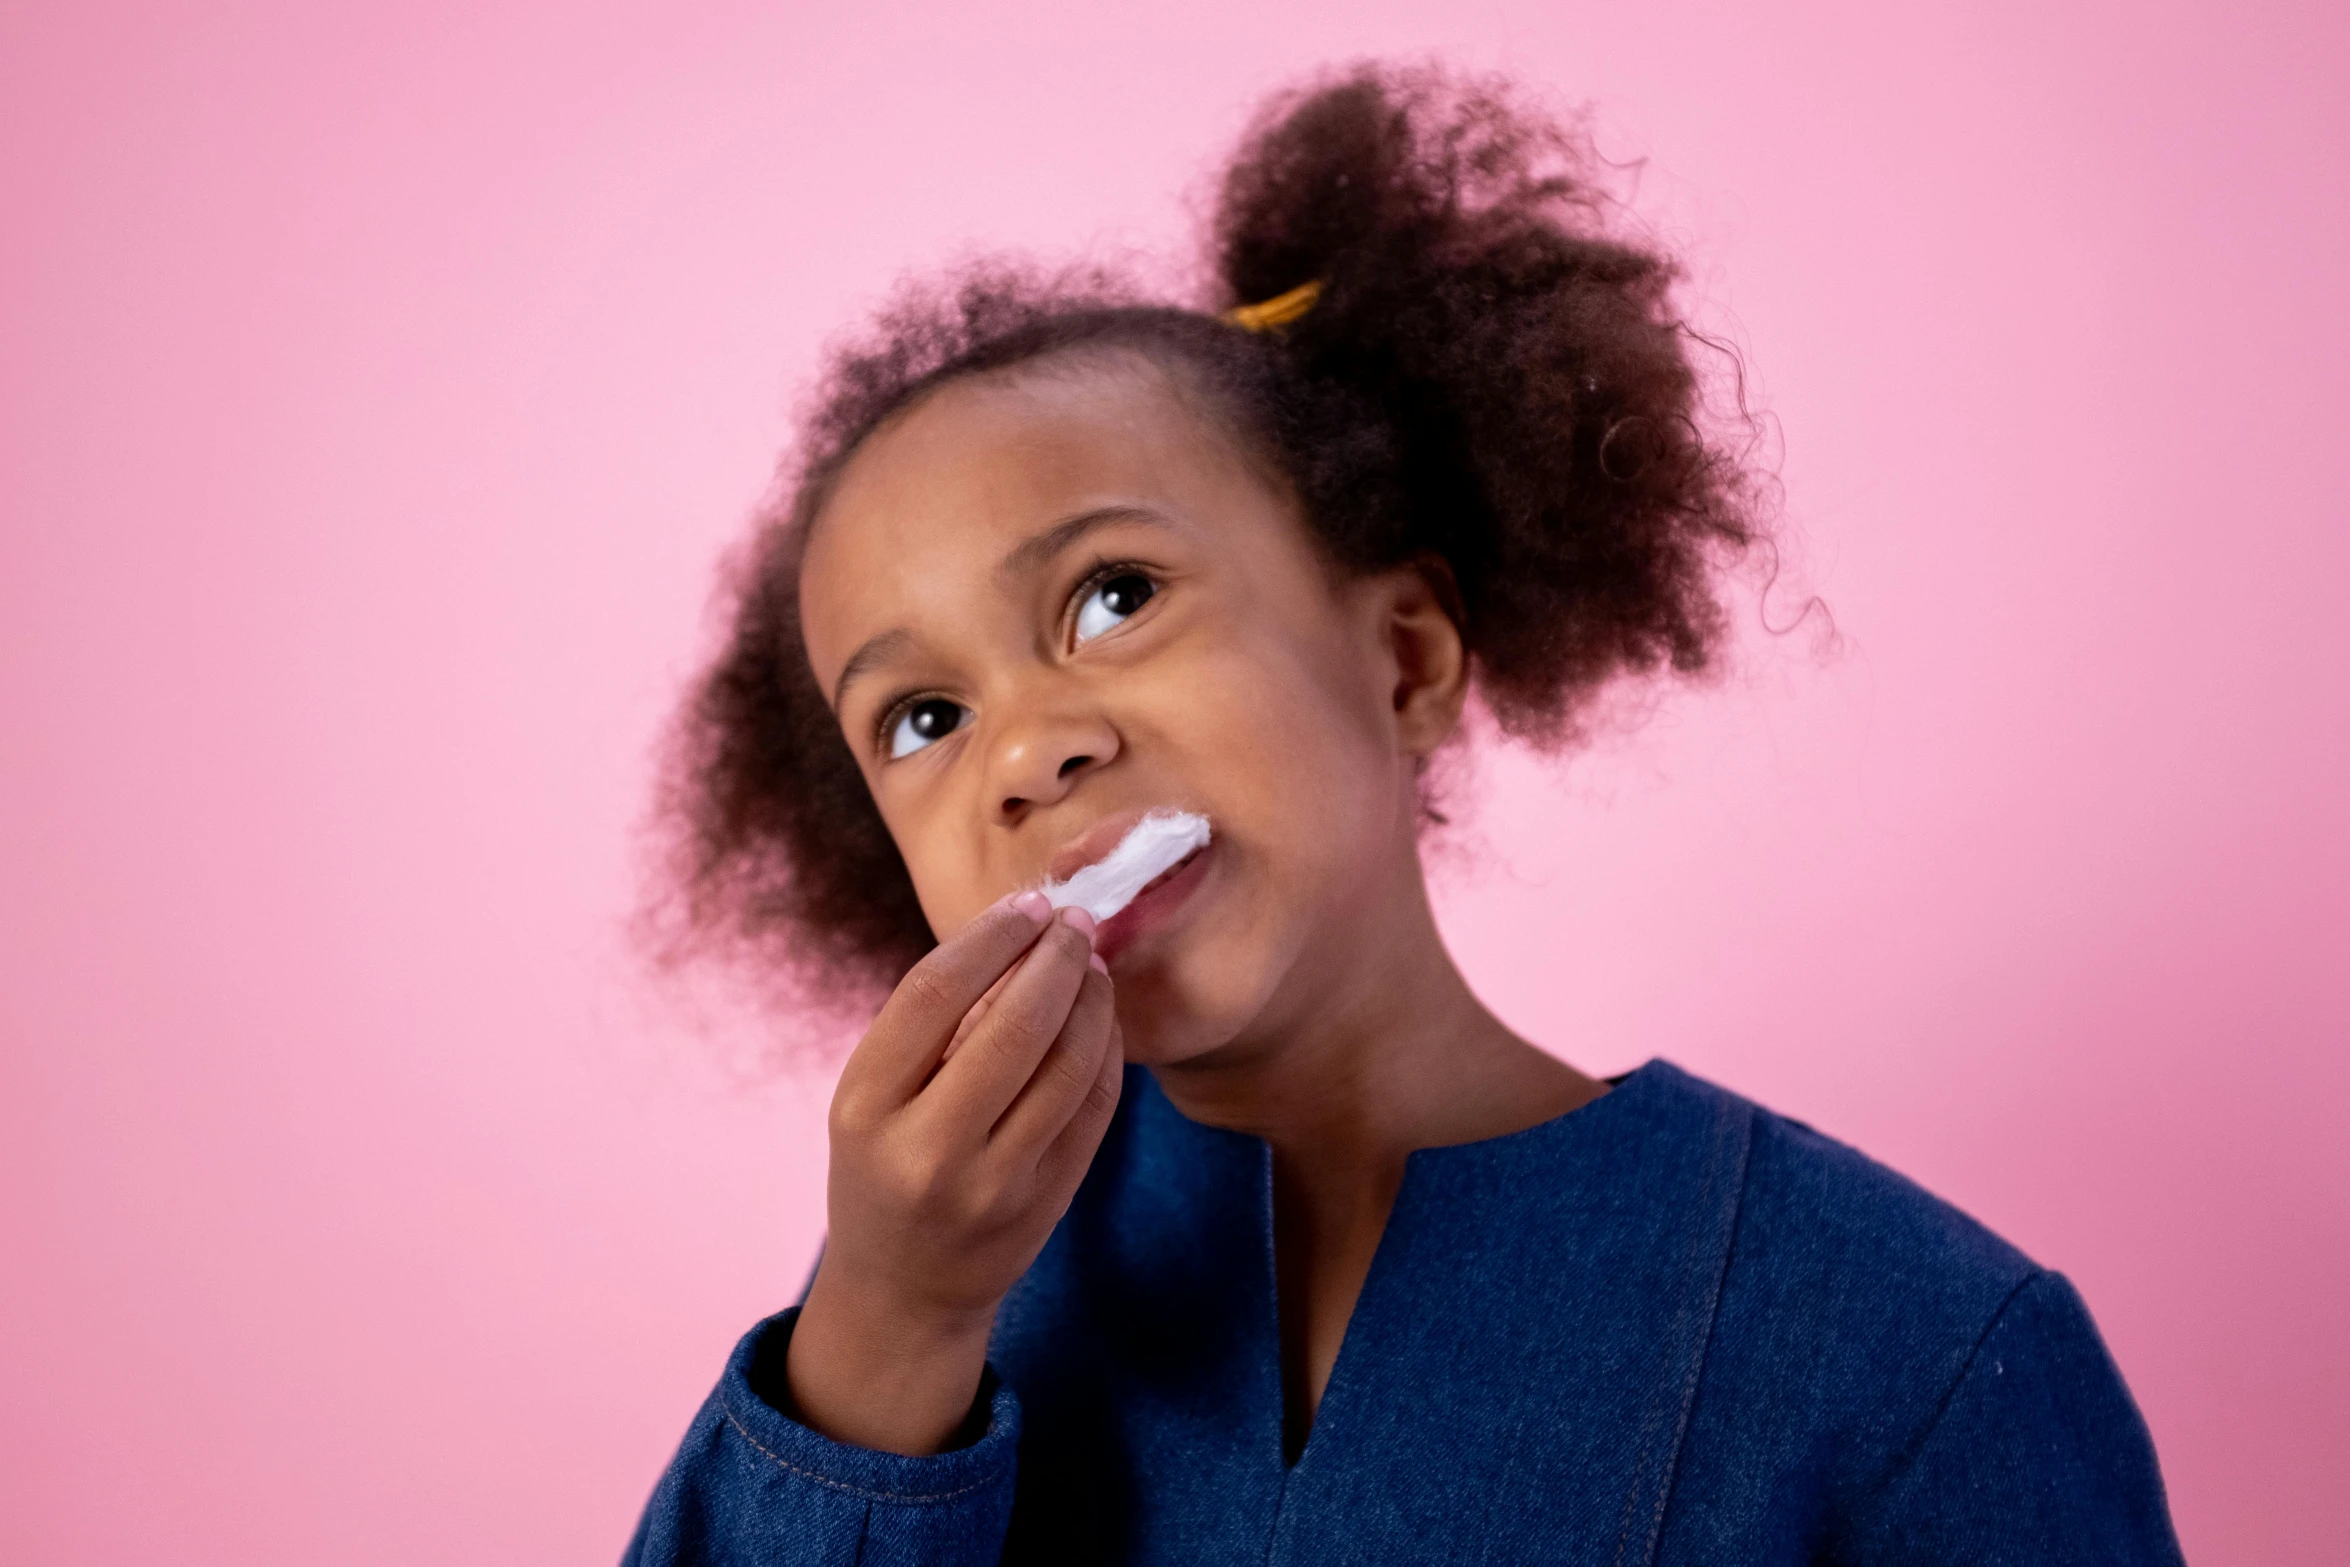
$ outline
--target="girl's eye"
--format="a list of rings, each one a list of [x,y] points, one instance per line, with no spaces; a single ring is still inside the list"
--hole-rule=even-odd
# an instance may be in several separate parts
[[[889,757],[894,760],[924,748],[958,729],[968,716],[968,711],[957,703],[941,698],[930,698],[915,703],[903,711],[891,728],[888,738]]]
[[[1126,572],[1104,579],[1089,593],[1081,605],[1076,619],[1075,638],[1081,643],[1112,628],[1141,608],[1156,592],[1155,584],[1139,573]]]

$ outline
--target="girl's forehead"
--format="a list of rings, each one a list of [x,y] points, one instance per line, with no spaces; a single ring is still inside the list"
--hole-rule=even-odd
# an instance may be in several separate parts
[[[876,516],[934,519],[952,509],[965,525],[1055,503],[1073,488],[1194,487],[1235,463],[1231,440],[1166,373],[1145,362],[1122,359],[1071,364],[1048,363],[1003,374],[970,377],[939,388],[867,438],[846,465],[817,523],[820,533],[843,521],[868,525]]]
[[[1125,355],[1041,364],[1006,373],[970,377],[941,387],[870,435],[849,459],[811,528],[803,575],[812,581],[845,568],[862,576],[881,560],[901,571],[916,558],[974,557],[998,554],[1006,542],[1071,511],[1107,504],[1132,505],[1179,514],[1201,510],[1206,497],[1240,482],[1264,484],[1224,429],[1177,378],[1147,361]]]

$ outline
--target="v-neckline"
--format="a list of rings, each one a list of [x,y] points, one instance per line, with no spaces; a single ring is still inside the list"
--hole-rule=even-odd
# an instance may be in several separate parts
[[[1602,1099],[1514,1134],[1412,1153],[1298,1461],[1285,1463],[1269,1148],[1259,1139],[1183,1118],[1139,1065],[1129,1068],[1124,1105],[1069,1213],[998,1315],[991,1357],[1023,1403],[1021,1537],[1095,1557],[1147,1538],[1149,1561],[1220,1559],[1217,1543],[1261,1535],[1268,1567],[1340,1560],[1349,1542],[1470,1540],[1502,1526],[1537,1529],[1562,1559],[1651,1561],[1736,1232],[1753,1107],[1659,1060],[1629,1075]]]
[[[1341,1376],[1363,1355],[1357,1330],[1384,1276],[1394,1272],[1398,1218],[1419,1201],[1429,1172],[1456,1157],[1463,1160],[1535,1153],[1544,1142],[1595,1122],[1594,1109],[1622,1095],[1630,1087],[1671,1068],[1654,1058],[1632,1072],[1604,1080],[1608,1090],[1556,1116],[1513,1131],[1466,1142],[1425,1147],[1407,1152],[1403,1176],[1341,1333],[1338,1350],[1304,1438],[1293,1455],[1289,1447],[1288,1363],[1281,1325],[1276,1209],[1271,1145],[1263,1138],[1193,1119],[1177,1106],[1146,1068],[1142,1074],[1163,1108],[1181,1125],[1200,1133],[1253,1145],[1259,1167],[1259,1219],[1264,1242],[1262,1285],[1273,1333],[1271,1371],[1274,1382],[1270,1401],[1276,1424],[1272,1446],[1285,1484],[1315,1452],[1315,1443],[1329,1425],[1336,1394],[1357,1378]]]

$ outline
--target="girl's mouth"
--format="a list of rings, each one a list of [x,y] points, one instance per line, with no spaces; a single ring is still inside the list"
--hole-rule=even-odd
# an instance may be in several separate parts
[[[1170,921],[1203,880],[1218,842],[1212,841],[1196,849],[1145,885],[1122,910],[1100,925],[1095,936],[1095,949],[1109,963],[1151,930]]]
[[[1067,875],[1050,878],[1041,889],[1054,908],[1075,905],[1087,910],[1097,922],[1107,922],[1147,885],[1212,838],[1212,828],[1206,817],[1191,811],[1155,809],[1123,824],[1115,816],[1097,825],[1095,829],[1056,857],[1056,865],[1070,865]],[[1118,837],[1101,852],[1106,834],[1118,829]],[[1099,858],[1083,858],[1089,848],[1099,853]]]

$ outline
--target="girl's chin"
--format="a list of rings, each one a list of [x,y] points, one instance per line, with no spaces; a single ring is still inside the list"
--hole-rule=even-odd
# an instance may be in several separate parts
[[[1212,1056],[1246,1034],[1261,1009],[1262,995],[1247,984],[1246,953],[1185,952],[1168,964],[1136,962],[1130,975],[1113,971],[1125,1059],[1129,1064],[1168,1067]]]
[[[1102,927],[1096,946],[1110,966],[1128,1063],[1166,1067],[1210,1056],[1247,1034],[1279,987],[1279,974],[1268,966],[1268,954],[1282,949],[1251,916],[1260,911],[1237,877],[1241,861],[1220,859],[1214,842],[1141,894],[1128,909]]]
[[[1122,1008],[1121,1026],[1126,1064],[1157,1068],[1174,1067],[1211,1055],[1230,1040],[1224,1031],[1202,1026],[1133,1025],[1126,1022]]]

